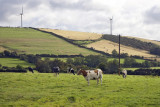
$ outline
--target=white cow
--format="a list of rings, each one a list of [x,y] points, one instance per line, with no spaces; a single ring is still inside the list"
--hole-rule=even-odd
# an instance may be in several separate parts
[[[123,69],[122,72],[123,79],[124,78],[126,78],[127,74],[127,70]]]
[[[101,86],[102,84],[103,71],[101,69],[97,69],[95,70],[82,70],[78,71],[77,75],[78,75],[82,74],[83,76],[88,82],[88,85],[90,85],[90,82],[88,81],[92,80],[97,80],[97,86],[99,82],[99,78],[101,81]]]

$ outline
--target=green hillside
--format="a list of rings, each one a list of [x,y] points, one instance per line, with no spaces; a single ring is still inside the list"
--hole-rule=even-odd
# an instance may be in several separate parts
[[[13,51],[17,51],[18,53],[33,54],[48,54],[65,55],[76,55],[80,54],[85,55],[94,54],[98,54],[96,53],[83,48],[78,47],[65,41],[50,34],[49,34],[34,30],[30,28],[2,28],[1,26],[0,31],[0,50],[1,52],[5,49]]]

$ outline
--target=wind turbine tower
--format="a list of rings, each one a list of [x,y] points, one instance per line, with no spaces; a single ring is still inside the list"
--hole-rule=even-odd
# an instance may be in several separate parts
[[[112,18],[108,19],[110,20],[110,33],[112,36],[112,27],[113,19],[113,15]]]
[[[21,29],[23,26],[23,5],[22,8],[22,12],[20,13],[21,19]]]

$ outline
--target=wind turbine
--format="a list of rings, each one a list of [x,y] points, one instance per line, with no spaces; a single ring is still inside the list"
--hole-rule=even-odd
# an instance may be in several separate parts
[[[108,19],[110,20],[110,33],[112,36],[112,25],[113,19],[113,15],[112,18]]]
[[[22,21],[23,17],[23,5],[22,7],[22,12],[20,13],[21,19],[21,29],[23,26],[23,19]]]

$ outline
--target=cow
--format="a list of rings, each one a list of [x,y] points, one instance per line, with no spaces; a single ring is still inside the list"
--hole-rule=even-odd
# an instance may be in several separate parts
[[[84,78],[88,81],[88,85],[90,85],[90,80],[97,80],[97,86],[99,82],[99,78],[101,81],[101,86],[102,84],[103,71],[100,69],[96,69],[94,70],[79,70],[77,74],[77,75],[81,75],[82,74]]]
[[[33,68],[29,67],[28,66],[28,70],[32,72],[33,73],[34,73],[33,70]]]
[[[122,77],[125,78],[126,78],[127,74],[127,70],[123,69],[122,72]]]
[[[74,69],[70,67],[68,70],[68,73],[71,73],[75,75]]]
[[[60,68],[58,66],[57,67],[53,67],[52,70],[52,72],[56,74],[57,77],[57,73],[59,76]]]

